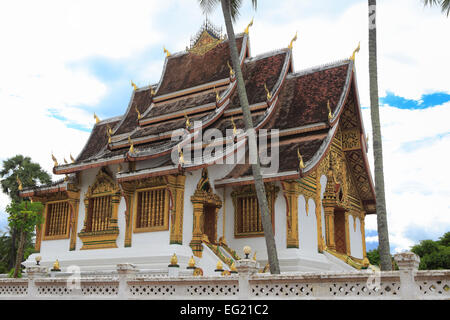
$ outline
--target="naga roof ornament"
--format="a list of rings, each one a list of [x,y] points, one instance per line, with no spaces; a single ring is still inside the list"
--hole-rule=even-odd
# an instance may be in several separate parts
[[[303,158],[299,150],[299,148],[297,148],[297,152],[299,161],[299,166],[300,170],[303,170],[305,167],[303,160]]]
[[[353,52],[352,57],[351,55],[350,60],[355,61],[356,53],[360,51],[360,41],[358,45],[358,46]]]
[[[249,29],[252,25],[253,27],[253,17],[250,23],[249,23],[245,29],[244,33],[247,34],[249,34]]]
[[[94,112],[94,118],[96,122],[97,125],[100,121],[100,120],[96,114]]]
[[[171,55],[169,51],[164,47],[163,48],[164,52],[166,55],[166,57],[170,57]]]
[[[290,49],[294,48],[293,47],[293,43],[297,40],[297,33],[298,35],[297,31],[294,37],[291,41],[288,47]]]
[[[138,88],[136,84],[132,81],[131,82],[131,85],[133,88],[135,92]]]
[[[53,162],[54,160],[54,167],[57,167],[58,165],[58,164],[57,160],[53,154],[51,155],[52,157]]]

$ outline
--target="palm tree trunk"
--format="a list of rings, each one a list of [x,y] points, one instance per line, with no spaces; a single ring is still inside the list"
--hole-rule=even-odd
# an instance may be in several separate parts
[[[249,148],[257,146],[255,131],[253,125],[247,96],[236,44],[234,31],[232,23],[229,0],[221,0],[222,8],[229,41],[232,62],[235,72],[237,80],[237,86],[238,94],[243,113],[243,115],[246,131],[248,135]],[[260,209],[266,244],[269,264],[271,274],[280,274],[280,270],[270,214],[264,185],[261,173],[260,165],[258,156],[256,156],[256,163],[251,165],[255,184],[255,188]]]
[[[13,277],[16,278],[18,277],[19,271],[21,269],[21,265],[23,254],[25,241],[26,235],[24,231],[21,231],[20,234],[18,249],[16,257],[15,269]]]
[[[376,204],[378,233],[381,270],[392,270],[392,265],[391,261],[386,209],[383,166],[382,145],[382,140],[380,124],[377,67],[376,10],[376,0],[368,0],[369,10],[369,66],[370,88],[371,114],[373,137],[373,145],[375,181]]]
[[[16,249],[17,235],[17,231],[15,228],[11,228],[10,230],[11,236],[11,246],[10,250],[11,250],[10,258],[8,262],[8,266],[10,270],[12,268],[15,266],[16,254]]]

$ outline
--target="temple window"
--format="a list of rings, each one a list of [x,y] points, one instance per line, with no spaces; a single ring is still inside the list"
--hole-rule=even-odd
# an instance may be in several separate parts
[[[232,196],[235,212],[235,237],[253,237],[264,236],[264,232],[260,212],[258,201],[254,187],[252,185],[238,188],[233,191],[231,195]],[[272,221],[272,225],[274,225],[274,204],[277,192],[280,189],[271,184],[266,184],[266,194],[268,199],[268,203]]]
[[[89,199],[89,205],[88,216],[86,226],[86,231],[89,232],[103,231],[108,230],[110,222],[112,211],[112,206],[111,195],[106,196],[102,196],[96,197]]]
[[[69,227],[70,209],[69,205],[67,201],[60,201],[56,202],[52,202],[47,204],[47,209],[46,214],[44,240],[57,239],[69,238]]]
[[[142,190],[137,190],[136,199],[136,209],[135,232],[142,232],[155,231],[168,230],[169,226],[169,209],[168,202],[169,204],[168,194],[166,186],[160,186]]]

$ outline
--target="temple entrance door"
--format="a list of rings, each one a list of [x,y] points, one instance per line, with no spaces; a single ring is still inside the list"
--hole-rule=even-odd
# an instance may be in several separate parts
[[[345,222],[345,213],[346,212],[342,211],[335,210],[334,217],[334,232],[335,238],[336,252],[344,254],[346,254],[346,236],[345,231],[346,233]]]
[[[203,224],[203,233],[207,236],[210,243],[216,243],[217,237],[217,219],[216,206],[206,205],[203,210],[203,215],[204,219]]]

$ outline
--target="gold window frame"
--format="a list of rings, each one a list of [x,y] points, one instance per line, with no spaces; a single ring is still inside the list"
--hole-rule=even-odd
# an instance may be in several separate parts
[[[255,197],[256,210],[259,210],[259,206],[256,191],[254,185],[248,185],[236,188],[235,187],[231,195],[233,201],[234,211],[234,237],[239,238],[264,237],[264,231],[256,232],[243,232],[239,230],[239,216],[240,214],[238,201],[242,198]],[[273,230],[275,233],[275,213],[274,207],[276,196],[280,188],[270,183],[266,183],[265,186],[268,205],[270,211],[271,219]]]
[[[70,205],[67,200],[60,200],[56,201],[51,201],[46,203],[45,206],[45,211],[43,227],[42,233],[44,241],[49,240],[54,240],[69,239],[70,235],[70,228],[71,210]],[[57,203],[67,203],[67,214],[65,227],[66,231],[64,234],[54,235],[50,235],[52,236],[47,235],[48,227],[49,209],[49,205],[59,204]]]
[[[161,186],[157,186],[148,188],[143,188],[135,190],[134,198],[133,213],[133,233],[155,232],[158,231],[169,231],[169,191],[166,184]],[[139,194],[150,191],[154,191],[157,190],[164,190],[164,195],[163,202],[164,200],[163,209],[163,226],[138,227],[138,208]]]

